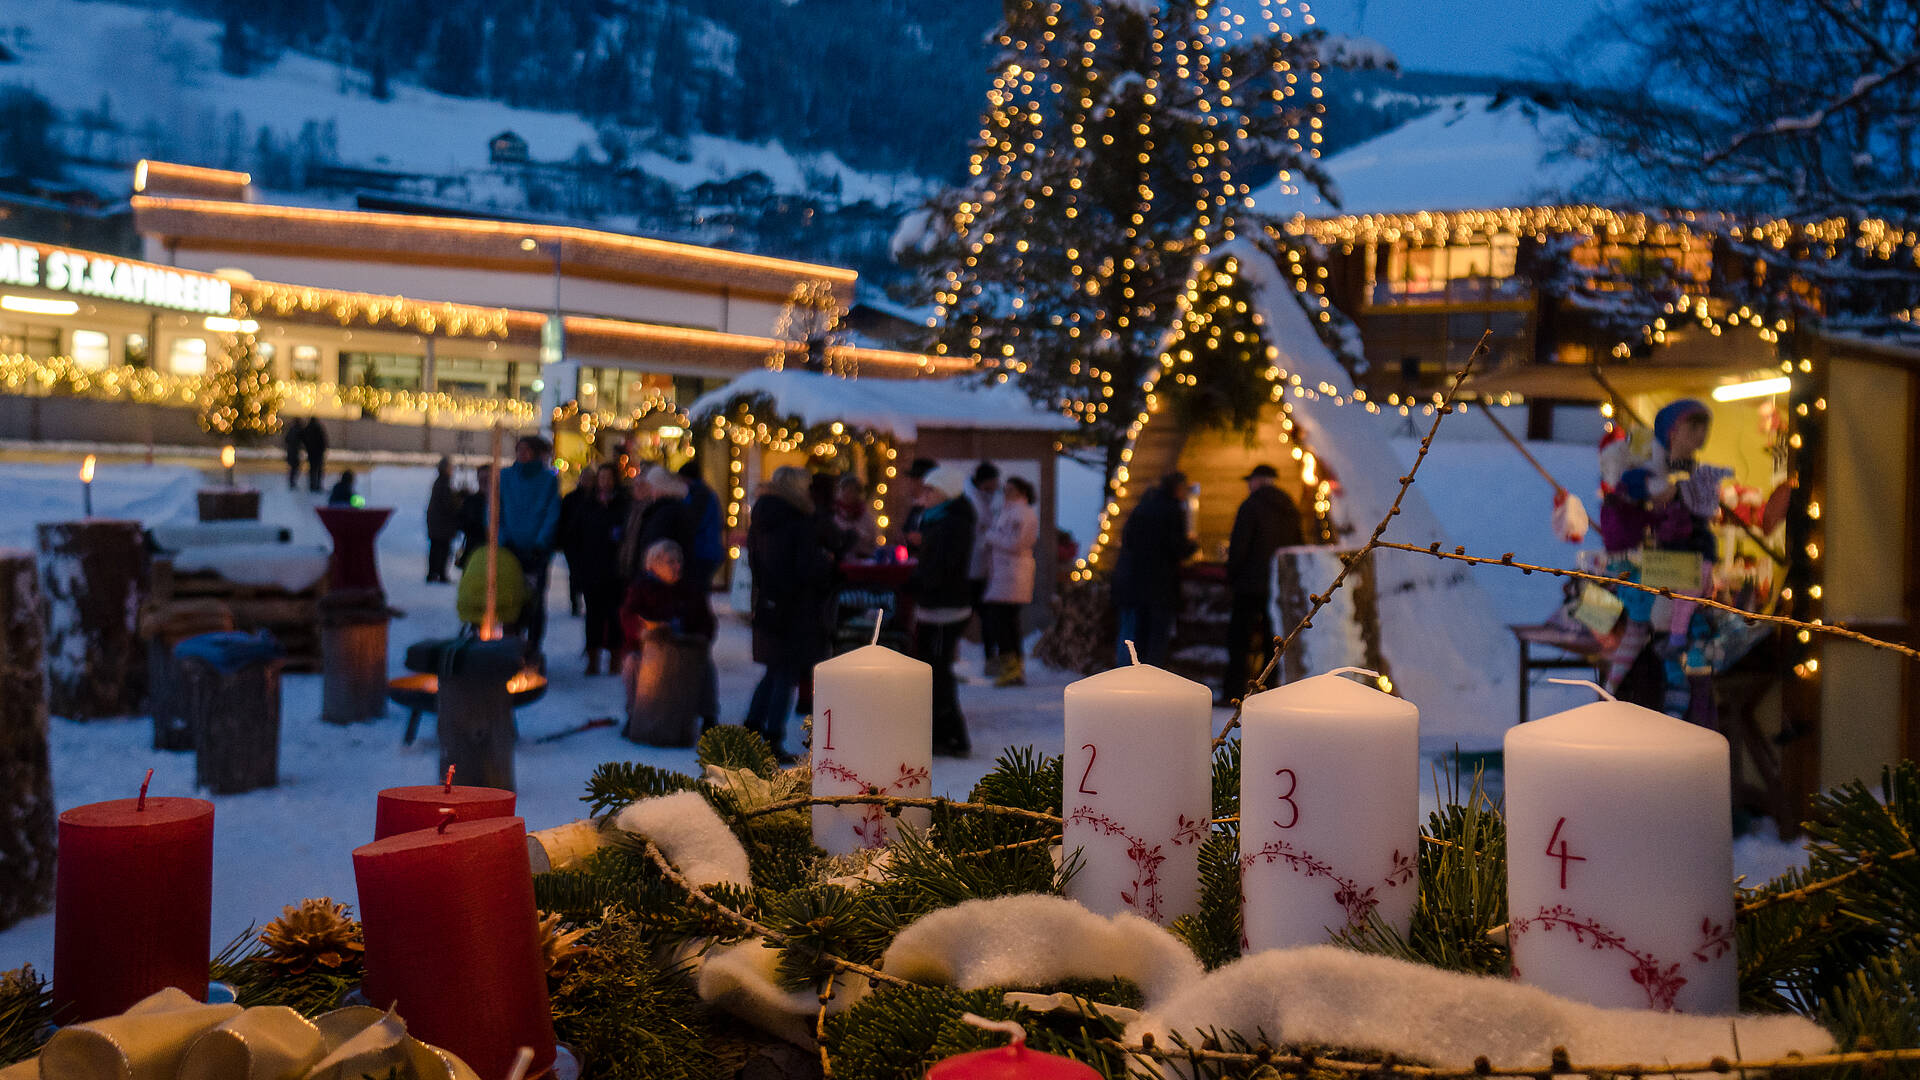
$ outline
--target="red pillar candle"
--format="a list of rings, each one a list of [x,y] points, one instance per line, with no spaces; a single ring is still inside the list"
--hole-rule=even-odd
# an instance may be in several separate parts
[[[440,808],[452,808],[455,821],[463,822],[514,816],[516,803],[515,792],[506,789],[446,784],[388,788],[378,794],[374,839],[381,840],[399,833],[437,827],[441,820]]]
[[[959,1054],[936,1063],[926,1073],[926,1080],[1100,1080],[1101,1074],[1089,1065],[1076,1060],[1031,1049],[1025,1046],[1025,1033],[1018,1023],[1011,1021],[990,1021],[970,1013],[963,1018],[978,1027],[1005,1031],[1015,1036],[1008,1046]]]
[[[523,821],[516,817],[498,817],[397,834],[360,847],[353,853],[365,947],[364,995],[378,1008],[396,1007],[412,1036],[455,1053],[484,1077],[506,1077],[520,1046],[533,1047],[532,1077],[547,1071],[555,1060],[555,1041]]]
[[[53,998],[61,1023],[84,1022],[121,1013],[147,996],[172,985],[201,1001],[207,996],[210,949],[214,805],[206,800],[179,797],[142,797],[72,807],[58,816]]]

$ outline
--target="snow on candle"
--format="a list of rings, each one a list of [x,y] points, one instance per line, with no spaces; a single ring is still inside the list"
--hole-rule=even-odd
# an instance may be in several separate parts
[[[1080,852],[1081,868],[1069,881],[1066,895],[1102,915],[1131,911],[1163,925],[1198,909],[1198,848],[1208,835],[1211,812],[1211,693],[1206,686],[1137,662],[1070,684],[1065,690],[1064,852]]]
[[[1595,1005],[1704,1013],[1733,1013],[1737,1003],[1728,741],[1715,732],[1611,697],[1511,729],[1505,739],[1510,937],[1516,979]]]
[[[925,797],[931,794],[932,734],[932,669],[929,665],[874,643],[815,665],[811,790],[815,796],[872,793],[905,797]],[[813,842],[832,855],[886,844],[892,833],[892,817],[883,805],[813,806],[812,811]],[[901,819],[924,829],[930,815],[924,810],[902,811]]]
[[[1408,931],[1417,890],[1415,879],[1419,839],[1419,711],[1412,703],[1343,677],[1344,671],[1379,677],[1356,668],[1345,668],[1247,697],[1242,712],[1241,838],[1244,934],[1253,950],[1317,944],[1375,914],[1404,934]]]

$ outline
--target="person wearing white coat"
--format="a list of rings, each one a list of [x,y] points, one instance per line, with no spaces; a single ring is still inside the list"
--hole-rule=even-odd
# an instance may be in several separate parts
[[[1001,507],[982,539],[987,555],[987,581],[981,606],[983,647],[988,672],[994,675],[996,686],[1025,685],[1020,626],[1020,609],[1032,601],[1036,570],[1035,547],[1040,527],[1034,504],[1037,495],[1031,484],[1018,476],[1005,480]]]

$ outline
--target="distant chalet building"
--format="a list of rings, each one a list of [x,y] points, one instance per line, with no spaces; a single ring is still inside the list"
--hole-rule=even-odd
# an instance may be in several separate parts
[[[692,191],[692,203],[701,207],[727,207],[744,208],[761,206],[774,196],[774,183],[764,172],[754,170],[722,181],[710,181],[697,185]]]
[[[526,140],[515,132],[508,130],[495,135],[489,142],[489,154],[490,162],[495,165],[521,165],[529,163],[531,159],[529,146]]]

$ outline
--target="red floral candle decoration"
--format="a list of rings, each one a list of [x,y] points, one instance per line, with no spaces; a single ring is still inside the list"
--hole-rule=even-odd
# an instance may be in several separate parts
[[[936,1063],[926,1074],[926,1080],[1100,1080],[1102,1074],[1083,1062],[1026,1048],[1024,1029],[1014,1021],[991,1021],[968,1012],[963,1018],[978,1027],[1008,1032],[1014,1039],[1008,1046],[959,1054]]]
[[[78,806],[59,814],[56,892],[53,998],[60,1023],[78,1023],[118,1014],[153,993],[172,985],[201,1001],[207,996],[210,947],[214,805],[206,800],[178,797],[147,797],[145,781],[139,797]]]
[[[555,1043],[524,826],[517,816],[458,822],[444,816],[441,827],[402,832],[357,848],[353,854],[365,945],[364,995],[378,1008],[396,1007],[412,1035],[457,1054],[484,1077],[506,1076],[521,1046],[533,1047],[532,1076],[547,1072],[555,1058]]]

